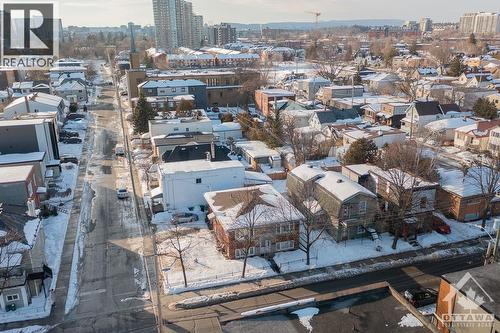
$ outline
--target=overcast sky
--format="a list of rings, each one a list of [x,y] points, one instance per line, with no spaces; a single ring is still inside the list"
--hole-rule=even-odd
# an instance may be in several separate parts
[[[317,11],[322,12],[321,20],[367,19],[372,18],[417,19],[421,17],[430,17],[436,22],[451,21],[457,21],[462,13],[472,11],[500,11],[500,0],[192,0],[196,13],[204,16],[205,20],[208,24],[223,22],[256,23],[295,21],[314,21],[314,16],[305,12],[310,11]],[[143,25],[153,24],[152,11],[152,0],[60,0],[60,10],[64,26],[73,25],[102,26],[115,26],[125,24],[130,21]]]

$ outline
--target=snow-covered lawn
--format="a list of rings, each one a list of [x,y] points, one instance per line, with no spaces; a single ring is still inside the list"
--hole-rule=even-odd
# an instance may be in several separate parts
[[[305,253],[299,250],[276,253],[274,260],[279,267],[282,273],[302,271],[304,270],[348,263],[371,258],[406,252],[423,248],[428,248],[438,244],[449,244],[480,237],[486,235],[479,227],[481,222],[466,224],[447,219],[443,217],[451,227],[451,234],[444,235],[434,232],[417,236],[420,247],[415,247],[400,238],[396,250],[392,249],[393,238],[390,234],[386,233],[380,235],[380,243],[382,250],[377,252],[375,242],[368,239],[361,239],[351,240],[344,242],[336,242],[328,234],[324,233],[318,241],[313,246],[311,252],[311,264],[307,267],[305,259]],[[493,221],[488,221],[487,230],[492,230]]]
[[[182,231],[184,234],[181,239],[181,244],[191,244],[190,249],[186,253],[185,259],[188,287],[184,288],[182,269],[179,260],[163,255],[172,251],[172,246],[167,236],[167,231],[157,232],[158,250],[159,256],[164,279],[164,289],[165,293],[176,293],[189,290],[201,289],[221,285],[235,283],[243,280],[241,278],[243,260],[228,260],[218,251],[215,238],[208,228],[203,220],[191,224],[187,225],[183,225]],[[266,277],[275,275],[269,264],[265,259],[258,257],[254,257],[248,259],[245,279],[253,279]]]

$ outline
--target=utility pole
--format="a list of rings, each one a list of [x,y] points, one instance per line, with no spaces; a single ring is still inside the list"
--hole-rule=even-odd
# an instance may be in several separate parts
[[[494,228],[496,231],[496,237],[494,240],[490,235],[490,241],[489,241],[487,250],[485,258],[485,265],[491,264],[499,261],[499,250],[498,248],[500,244],[500,220],[498,217],[494,222]]]

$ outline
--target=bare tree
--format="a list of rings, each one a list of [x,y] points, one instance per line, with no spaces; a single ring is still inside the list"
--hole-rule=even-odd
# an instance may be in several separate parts
[[[434,58],[437,65],[441,70],[441,74],[445,73],[444,72],[444,66],[448,65],[450,62],[452,58],[452,53],[448,45],[444,44],[440,45],[438,45],[433,47],[431,50],[431,54]]]
[[[193,248],[192,238],[188,235],[188,231],[181,229],[178,224],[173,224],[169,230],[167,236],[169,245],[167,251],[164,255],[167,257],[173,258],[174,262],[179,260],[183,275],[184,285],[186,287],[188,286],[186,272],[186,267],[187,253]]]
[[[494,154],[490,156],[483,156],[479,159],[474,161],[468,171],[468,175],[471,179],[473,184],[481,191],[484,199],[484,203],[482,209],[482,227],[485,227],[487,217],[491,214],[491,201],[500,190],[500,154]]]
[[[316,75],[317,75],[326,79],[332,82],[333,83],[337,80],[338,80],[344,68],[344,65],[340,62],[335,59],[336,58],[331,58],[330,60],[324,61],[320,63],[317,70],[316,71]]]
[[[238,249],[243,253],[243,265],[241,278],[245,278],[247,264],[248,258],[251,254],[251,250],[255,248],[260,236],[260,225],[268,216],[268,204],[263,201],[260,196],[262,194],[258,188],[249,188],[232,195],[234,203],[242,205],[237,215],[235,223],[235,239],[238,245]]]
[[[419,188],[423,180],[434,181],[438,179],[436,168],[436,158],[424,157],[423,150],[425,145],[414,142],[402,142],[400,143],[394,143],[386,147],[381,154],[377,165],[382,169],[383,177],[387,183],[385,186],[379,183],[379,187],[385,189],[382,194],[389,203],[390,214],[387,223],[394,234],[394,238],[392,248],[396,249],[398,241],[401,235],[403,226],[405,219],[411,218],[415,218],[415,214],[427,206],[426,199],[420,195]]]
[[[300,220],[299,243],[299,250],[305,253],[306,259],[306,265],[310,266],[310,260],[311,250],[313,246],[321,237],[326,230],[327,230],[329,218],[325,210],[317,200],[313,182],[310,181],[305,183],[303,187],[298,191],[294,191],[290,196],[293,205],[287,201],[281,208],[283,219],[289,221],[294,221],[297,211],[296,206],[304,217]]]
[[[401,75],[402,79],[401,81],[397,83],[397,87],[401,93],[405,95],[410,103],[416,101],[419,96],[418,94],[423,85],[417,78],[414,77],[417,72],[417,68],[413,67],[405,69]]]
[[[14,275],[15,271],[19,268],[20,262],[22,255],[22,251],[18,248],[18,244],[22,242],[24,238],[20,233],[11,228],[8,230],[4,231],[5,233],[0,239],[0,295],[7,285],[10,278]],[[0,213],[1,216],[1,210]]]

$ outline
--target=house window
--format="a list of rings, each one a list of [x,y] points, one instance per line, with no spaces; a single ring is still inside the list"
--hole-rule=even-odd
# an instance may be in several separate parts
[[[277,226],[277,231],[276,229],[277,234],[286,234],[291,232],[292,228],[291,224],[281,224]]]
[[[276,245],[276,250],[278,251],[289,250],[294,248],[294,241],[290,240],[291,241],[277,242]]]
[[[365,214],[366,212],[367,207],[367,203],[366,201],[363,201],[359,202],[358,206],[359,210],[359,214]]]
[[[242,240],[249,239],[252,234],[253,236],[253,232],[249,231],[251,230],[246,228],[240,228],[242,229],[237,229],[235,232],[235,238],[238,240]]]
[[[19,295],[17,294],[13,294],[11,295],[7,295],[7,301],[15,301],[19,300]]]
[[[357,233],[358,235],[363,234],[365,233],[365,229],[362,225],[358,225],[357,228]]]
[[[178,131],[180,129],[176,127],[176,128],[173,129],[173,131]]]
[[[427,208],[428,202],[428,201],[427,197],[422,197],[420,200],[420,208],[423,209]]]
[[[186,132],[189,132],[189,128],[185,128]]]
[[[349,217],[349,207],[346,205],[344,205],[343,208],[343,217]]]
[[[202,179],[200,178],[196,178],[196,184],[201,184],[202,183]]]
[[[245,257],[246,250],[244,249],[236,249],[235,252],[235,256],[237,259],[241,259]],[[248,250],[248,256],[254,256],[255,254],[255,247],[250,247]]]
[[[172,90],[172,93],[174,93],[176,92],[176,88],[172,88],[171,92]]]
[[[262,239],[260,242],[260,247],[266,249],[271,247],[271,241],[267,239]]]

